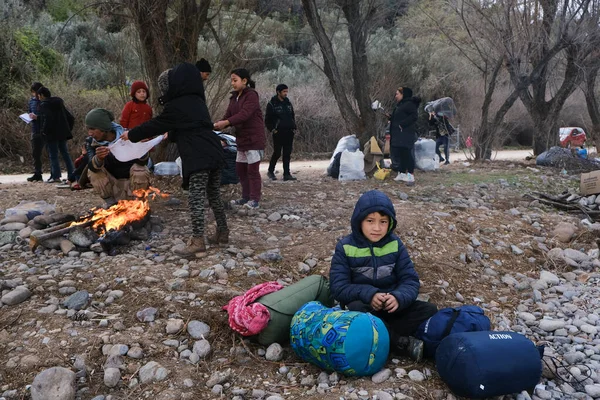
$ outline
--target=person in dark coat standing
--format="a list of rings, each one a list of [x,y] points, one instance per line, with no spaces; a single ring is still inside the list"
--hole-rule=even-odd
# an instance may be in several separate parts
[[[251,209],[258,209],[261,196],[261,178],[259,170],[261,160],[264,155],[265,142],[264,121],[259,100],[259,96],[255,89],[255,83],[246,69],[238,68],[231,71],[231,82],[233,90],[229,105],[223,119],[214,124],[214,129],[218,131],[230,126],[234,126],[237,146],[236,171],[239,177],[242,188],[242,198],[234,201],[234,204],[241,205]]]
[[[267,105],[265,117],[265,124],[269,132],[272,132],[274,152],[271,158],[267,176],[272,180],[277,180],[274,173],[276,164],[283,150],[283,168],[284,170],[283,181],[293,181],[297,179],[291,175],[290,168],[290,162],[293,144],[294,132],[296,130],[295,115],[293,107],[288,97],[288,86],[284,84],[279,84],[276,88],[276,95],[272,97]]]
[[[228,243],[229,234],[224,207],[220,193],[221,170],[225,165],[224,153],[219,138],[212,130],[213,126],[205,100],[202,80],[195,65],[188,63],[182,63],[171,69],[163,72],[157,80],[161,96],[158,101],[165,106],[161,114],[124,134],[121,138],[135,142],[158,135],[168,131],[169,140],[176,143],[181,157],[184,178],[189,178],[189,202],[193,231],[188,246],[176,253],[188,257],[203,257],[206,253],[206,246],[204,241],[205,225],[205,196],[214,213],[217,226],[215,237],[209,238],[209,242],[224,245]]]
[[[394,180],[410,183],[414,183],[414,172],[415,162],[413,154],[414,144],[417,138],[416,127],[416,123],[418,119],[418,106],[421,100],[417,97],[413,97],[412,89],[405,87],[401,87],[397,89],[395,96],[397,103],[390,117],[390,133],[391,139],[390,154],[392,161],[392,169],[398,172],[398,176]]]
[[[42,181],[42,152],[45,144],[44,139],[40,132],[40,128],[38,118],[40,102],[37,92],[43,85],[39,82],[34,82],[31,86],[31,97],[28,104],[28,113],[31,120],[31,133],[32,155],[34,162],[34,173],[31,177],[27,178],[28,182]]]
[[[50,160],[51,166],[51,175],[47,183],[61,183],[61,171],[58,155],[59,151],[67,169],[69,181],[74,181],[73,173],[75,168],[68,151],[67,145],[67,141],[73,138],[71,131],[74,124],[74,117],[65,107],[62,99],[58,97],[52,97],[49,89],[45,87],[41,87],[38,91],[38,95],[40,99],[39,115],[38,117],[40,128],[40,132],[45,139]]]

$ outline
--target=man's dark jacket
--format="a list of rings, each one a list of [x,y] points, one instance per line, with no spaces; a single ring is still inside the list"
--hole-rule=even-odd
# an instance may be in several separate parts
[[[279,131],[290,131],[296,129],[295,116],[293,107],[290,101],[286,96],[282,102],[276,94],[271,99],[267,105],[265,117],[265,124],[269,132],[275,129]]]

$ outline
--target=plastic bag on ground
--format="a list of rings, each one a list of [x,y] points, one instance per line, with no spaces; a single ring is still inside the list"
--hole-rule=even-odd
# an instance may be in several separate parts
[[[180,174],[180,169],[177,163],[175,162],[160,162],[154,166],[154,173],[155,175],[164,176],[169,176],[176,175]]]
[[[179,168],[180,172],[179,173],[182,178],[183,176],[182,162],[181,157],[177,157],[177,160],[176,158],[175,162]]]
[[[343,137],[339,140],[333,153],[328,167],[327,172],[329,176],[333,176],[332,174],[332,170],[336,154],[343,152],[344,150],[348,150],[352,152],[360,149],[360,143],[358,138],[354,135],[349,135]]]
[[[27,215],[28,219],[32,219],[38,215],[54,213],[56,209],[55,205],[48,204],[46,201],[40,200],[42,201],[21,201],[17,206],[10,208],[5,211],[5,217],[16,215]]]
[[[339,181],[362,180],[367,179],[364,171],[364,155],[362,151],[358,150],[352,152],[345,149],[341,154],[340,162]]]
[[[431,139],[419,139],[415,144],[414,149],[415,165],[417,169],[424,171],[433,171],[439,169],[439,158],[435,151],[436,142]]]

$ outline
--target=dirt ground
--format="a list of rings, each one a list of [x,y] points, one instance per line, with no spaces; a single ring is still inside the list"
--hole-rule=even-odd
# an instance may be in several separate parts
[[[75,271],[59,278],[76,280],[78,289],[94,293],[108,289],[121,289],[125,295],[101,311],[99,318],[109,318],[109,327],[100,327],[97,321],[71,321],[64,315],[36,313],[52,298],[65,299],[52,287],[45,286],[39,277],[22,275],[35,290],[30,299],[16,306],[0,308],[0,387],[20,390],[21,398],[26,398],[24,389],[41,370],[58,365],[71,367],[77,354],[86,354],[88,373],[83,400],[112,393],[114,399],[171,398],[186,392],[192,398],[216,398],[203,384],[213,371],[232,369],[231,387],[266,390],[288,398],[332,399],[342,396],[347,385],[371,391],[403,387],[403,393],[416,399],[439,398],[440,391],[449,392],[437,376],[432,362],[414,366],[407,358],[389,361],[387,368],[430,369],[434,377],[418,383],[396,378],[376,386],[369,378],[348,378],[326,393],[306,395],[308,388],[300,386],[300,377],[319,374],[320,370],[298,359],[288,345],[282,362],[269,362],[257,354],[261,346],[250,341],[244,342],[228,328],[226,315],[220,308],[233,296],[263,281],[278,280],[294,282],[306,275],[299,273],[298,263],[312,258],[318,261],[310,273],[328,275],[330,259],[337,240],[349,232],[349,220],[355,203],[361,193],[371,189],[383,190],[393,200],[399,221],[397,231],[407,247],[422,281],[421,294],[441,308],[461,304],[457,298],[484,306],[493,320],[502,314],[510,320],[523,293],[482,275],[483,268],[491,268],[501,276],[507,273],[537,276],[542,268],[548,267],[544,252],[534,245],[536,237],[546,237],[549,248],[556,244],[548,234],[558,222],[578,219],[549,208],[539,208],[522,196],[532,191],[558,193],[577,186],[576,178],[562,177],[557,171],[536,169],[533,162],[496,162],[466,166],[458,162],[436,172],[416,173],[416,183],[412,188],[391,180],[377,181],[339,182],[325,176],[321,170],[303,170],[297,182],[265,181],[261,209],[249,214],[228,210],[228,222],[232,231],[230,245],[255,255],[278,247],[284,260],[273,263],[256,261],[256,265],[238,264],[226,280],[204,279],[199,276],[201,271],[224,261],[237,251],[209,250],[209,257],[189,263],[191,274],[181,291],[168,291],[164,286],[181,263],[171,250],[177,239],[186,240],[190,233],[187,198],[179,189],[180,178],[157,178],[153,185],[182,201],[180,205],[154,204],[151,212],[164,220],[164,230],[158,237],[119,248],[119,256],[98,258],[93,270]],[[56,205],[58,211],[77,213],[102,204],[91,190],[75,192],[44,184],[0,184],[0,213],[24,200],[43,200]],[[173,336],[165,334],[164,324],[167,318],[204,321],[211,326],[212,354],[195,366],[180,360],[175,350],[161,344],[166,339],[186,339],[186,331]],[[139,344],[144,350],[144,359],[129,361],[121,383],[113,390],[104,386],[102,366],[106,358],[101,351],[103,343]],[[10,251],[0,255],[0,279],[8,279],[1,273],[13,265],[52,265],[59,256],[48,252],[33,256],[25,251]],[[149,361],[156,361],[171,371],[168,379],[157,384],[127,387],[140,366]],[[136,312],[147,307],[159,308],[159,322],[144,325],[136,319]],[[461,259],[469,250],[475,235],[484,243],[485,253],[482,260]],[[40,361],[34,365],[21,365],[9,370],[5,367],[7,359],[36,354]],[[273,212],[300,217],[300,225],[289,220],[269,221],[267,217]],[[277,372],[283,364],[299,377],[295,384]],[[582,234],[571,246],[589,247],[595,238]],[[239,187],[224,187],[223,193],[226,200],[237,198]],[[517,256],[499,242],[520,247],[525,253]],[[192,388],[182,387],[182,381],[188,377],[196,383]],[[43,337],[51,337],[46,345]],[[250,268],[258,273],[249,275]]]

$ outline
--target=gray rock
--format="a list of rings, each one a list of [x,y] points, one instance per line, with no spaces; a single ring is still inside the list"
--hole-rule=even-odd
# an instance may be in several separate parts
[[[112,388],[117,386],[121,378],[121,374],[119,369],[117,368],[106,368],[104,372],[104,383],[106,387]]]
[[[281,220],[282,217],[280,213],[276,212],[274,212],[268,216],[267,219],[270,221],[275,222]]]
[[[515,245],[511,245],[511,249],[514,255],[520,255],[524,254],[524,251],[520,249],[520,248]]]
[[[27,215],[23,214],[18,214],[14,215],[8,216],[0,220],[0,225],[4,225],[10,223],[18,222],[26,224],[29,222]]]
[[[139,373],[140,383],[145,384],[143,383],[156,382],[161,381],[167,378],[169,371],[161,365],[155,361],[151,361],[141,367]]]
[[[82,290],[74,293],[65,300],[63,304],[65,308],[75,310],[80,310],[86,307],[88,303],[89,299],[89,294],[86,290]]]
[[[187,330],[192,338],[197,339],[207,338],[210,332],[210,326],[201,321],[193,320],[188,323]]]
[[[31,388],[31,400],[75,400],[76,386],[75,382],[76,378],[76,374],[71,370],[61,367],[53,367],[40,372],[34,379]]]
[[[86,227],[77,227],[70,231],[68,237],[69,241],[75,244],[76,246],[84,248],[88,248],[94,243],[98,240],[98,236],[93,230]]]
[[[264,261],[270,262],[274,262],[281,261],[283,258],[279,252],[279,250],[269,250],[267,251],[262,253],[258,255],[258,258]]]
[[[166,328],[166,333],[169,334],[174,334],[180,331],[181,331],[184,326],[184,321],[180,319],[170,319],[167,321]]]
[[[143,357],[143,350],[139,347],[135,346],[137,347],[133,347],[127,352],[127,356],[131,358],[138,359],[144,358]]]
[[[156,315],[158,312],[157,308],[149,307],[137,312],[136,315],[137,319],[141,322],[153,322],[155,319]]]
[[[377,391],[375,394],[377,398],[377,400],[394,400],[394,397],[390,394],[384,391]]]
[[[60,248],[64,255],[68,255],[69,253],[75,249],[75,246],[71,241],[64,239],[60,241]]]
[[[210,353],[211,349],[210,343],[206,340],[202,339],[203,340],[196,341],[194,344],[193,348],[193,352],[199,356],[200,358],[204,358],[205,357]]]
[[[213,373],[207,381],[206,384],[207,387],[211,388],[217,384],[221,384],[228,381],[230,379],[231,375],[231,369],[227,369],[226,371],[217,371]]]
[[[310,267],[306,264],[302,262],[298,262],[298,266],[297,268],[298,272],[302,274],[306,274],[310,273]]]
[[[283,357],[283,348],[277,343],[273,343],[267,348],[265,358],[269,361],[280,361]]]
[[[122,356],[127,354],[129,350],[129,346],[122,344],[117,344],[113,346],[109,349],[108,355],[110,356],[114,355],[118,356]]]
[[[190,270],[182,269],[177,269],[177,270],[173,272],[173,276],[177,278],[181,278],[183,279],[188,278],[190,274],[189,271]]]
[[[578,263],[580,263],[584,261],[590,261],[591,257],[584,253],[580,251],[568,248],[568,249],[563,250],[564,257],[566,257]]]
[[[25,228],[27,224],[20,222],[12,222],[6,224],[0,225],[0,231],[19,231]]]
[[[585,385],[585,392],[590,396],[594,398],[596,398],[600,397],[600,384],[593,384],[589,385]]]
[[[18,286],[0,298],[0,302],[9,305],[15,305],[23,302],[29,298],[32,294],[28,288],[24,286]]]
[[[28,238],[30,237],[33,230],[32,228],[28,226],[19,231],[18,236],[24,239]]]
[[[426,379],[425,378],[425,377],[422,372],[421,372],[417,370],[412,370],[408,373],[408,377],[413,381],[420,382]]]
[[[373,383],[379,384],[384,382],[390,378],[392,374],[391,370],[386,368],[381,370],[375,374],[373,375],[371,379]]]
[[[586,355],[581,352],[577,351],[575,352],[571,352],[564,354],[564,359],[567,363],[572,364],[577,364],[582,362],[586,359]]]
[[[560,283],[560,279],[554,274],[548,271],[543,270],[540,274],[540,280],[546,282],[548,285],[553,286],[557,285]]]
[[[566,324],[566,322],[562,320],[553,320],[543,319],[539,321],[539,328],[547,332],[552,332],[558,329],[564,328]]]
[[[1,246],[14,243],[18,235],[18,231],[0,231],[0,246]]]

